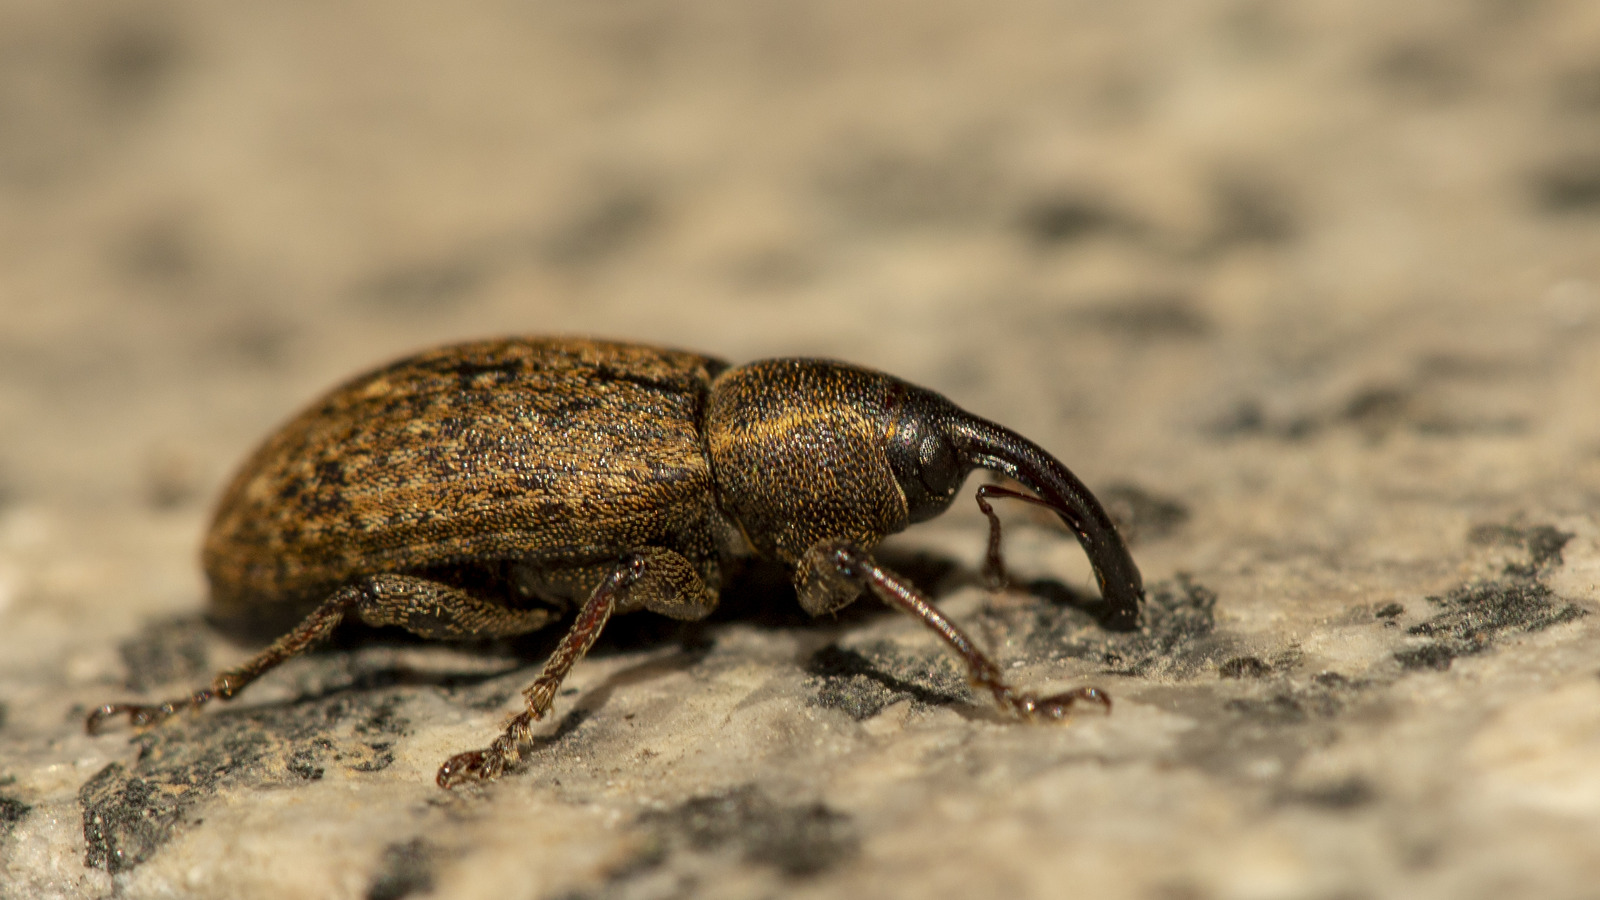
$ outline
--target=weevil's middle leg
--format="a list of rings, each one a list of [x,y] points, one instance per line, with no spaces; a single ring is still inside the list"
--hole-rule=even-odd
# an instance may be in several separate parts
[[[545,664],[539,676],[523,691],[526,707],[487,748],[458,754],[445,762],[438,771],[435,782],[442,788],[452,788],[466,781],[481,781],[496,778],[521,759],[523,748],[531,742],[533,723],[543,719],[552,706],[556,693],[576,662],[588,652],[614,612],[643,608],[678,619],[693,620],[703,618],[715,608],[717,598],[686,559],[673,551],[651,548],[626,557],[603,578],[579,612],[574,623]]]
[[[1026,719],[1062,719],[1078,702],[1095,702],[1110,710],[1111,698],[1098,688],[1086,687],[1042,697],[1031,691],[1020,691],[1007,684],[998,665],[991,659],[960,629],[905,581],[877,564],[868,552],[847,541],[827,541],[819,544],[808,553],[806,563],[815,575],[827,576],[830,572],[844,581],[869,590],[882,601],[916,616],[937,633],[965,661],[971,683],[989,691],[1002,708]],[[815,592],[811,598],[803,597],[809,608],[819,605]],[[817,592],[827,591],[826,587],[819,583]]]

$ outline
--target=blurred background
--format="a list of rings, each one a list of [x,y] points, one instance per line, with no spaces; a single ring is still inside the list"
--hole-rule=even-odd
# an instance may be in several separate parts
[[[1088,429],[1125,414],[1266,417],[1289,384],[1336,393],[1361,387],[1304,384],[1319,360],[1351,344],[1389,344],[1352,378],[1387,388],[1415,375],[1419,359],[1495,342],[1537,341],[1596,316],[1600,299],[1600,9],[1584,0],[1137,3],[1019,2],[1003,10],[964,2],[656,3],[269,4],[9,0],[0,6],[0,426],[6,490],[80,494],[189,488],[132,485],[129,471],[170,479],[192,462],[205,489],[265,428],[335,380],[407,350],[454,338],[506,333],[579,332],[668,343],[740,360],[778,353],[828,354],[887,368],[1017,421],[1049,416]],[[1050,369],[991,391],[1005,370]]]
[[[892,371],[1031,436],[1092,485],[1168,517],[1134,546],[1148,583],[1216,602],[1216,634],[1167,673],[1142,678],[1052,656],[1040,679],[1102,678],[1123,705],[1110,720],[1043,736],[944,714],[905,727],[812,719],[794,732],[805,751],[742,752],[691,777],[669,750],[632,793],[574,762],[562,789],[530,776],[480,823],[485,853],[437,876],[466,896],[477,878],[532,896],[604,869],[572,846],[607,847],[642,795],[683,797],[729,777],[781,782],[857,817],[867,862],[811,890],[970,896],[974,884],[1047,897],[1069,882],[1101,897],[1357,897],[1361,896],[1591,896],[1600,816],[1600,723],[1593,640],[1534,616],[1505,627],[1547,641],[1419,673],[1397,661],[1411,633],[1379,624],[1424,625],[1435,598],[1554,534],[1568,541],[1522,565],[1589,610],[1600,592],[1600,5],[1590,0],[1352,0],[709,2],[686,0],[209,3],[191,0],[0,0],[0,810],[32,809],[0,824],[0,881],[64,896],[110,892],[110,875],[85,869],[79,786],[134,751],[77,733],[82,708],[126,689],[129,634],[204,605],[195,552],[218,488],[253,445],[317,394],[356,372],[441,341],[505,334],[580,333],[672,345],[740,361],[781,354],[834,356]],[[396,770],[298,789],[295,802],[323,802],[331,843],[299,830],[292,809],[243,826],[206,806],[209,828],[116,884],[129,895],[281,896],[289,879],[375,897],[399,835],[360,837],[329,783],[404,806],[369,833],[439,824],[430,766],[494,722],[492,697],[477,713],[435,709],[421,689]],[[752,654],[789,722],[809,708],[784,634],[727,630],[717,652]],[[603,705],[601,724],[656,693],[733,719],[743,682],[642,679]],[[1023,566],[1091,585],[1076,546],[1022,526],[1010,538]],[[982,552],[982,522],[967,503],[923,533],[968,565]],[[524,846],[494,851],[495,822],[544,834],[548,869]],[[301,858],[297,872],[241,866],[240,834],[262,834],[254,860]],[[1024,796],[993,788],[1015,773],[1046,771],[1053,789]],[[204,636],[184,680],[237,651]],[[1334,672],[1365,700],[1327,704],[1321,673]],[[863,630],[927,650],[913,622]],[[657,749],[690,732],[679,722],[648,733]],[[639,736],[605,745],[632,760]],[[239,809],[263,802],[246,778]],[[748,734],[789,736],[765,719]]]

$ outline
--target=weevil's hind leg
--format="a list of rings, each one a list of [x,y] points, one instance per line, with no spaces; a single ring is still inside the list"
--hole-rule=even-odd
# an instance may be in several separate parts
[[[426,638],[455,640],[518,635],[541,628],[551,617],[547,609],[515,610],[476,597],[439,582],[412,576],[388,574],[366,577],[337,591],[292,630],[242,665],[219,673],[208,686],[186,696],[155,705],[107,704],[92,712],[85,723],[89,734],[97,733],[107,719],[124,714],[135,727],[152,726],[182,710],[198,707],[216,699],[229,700],[247,685],[275,667],[324,640],[351,613],[370,625],[397,625]]]
[[[551,655],[537,679],[523,692],[526,707],[488,747],[455,755],[440,767],[435,780],[441,788],[451,788],[468,781],[481,781],[495,779],[520,760],[524,747],[532,741],[532,725],[548,713],[560,686],[577,661],[587,653],[614,612],[645,609],[682,620],[699,620],[714,611],[718,598],[686,558],[672,551],[649,547],[626,557],[607,573],[580,610],[572,626]]]
[[[870,591],[885,603],[914,615],[936,632],[965,661],[972,684],[988,690],[1002,708],[1028,719],[1059,719],[1064,717],[1077,702],[1095,702],[1110,710],[1111,698],[1097,688],[1085,687],[1043,698],[1032,692],[1017,690],[1006,683],[997,664],[978,648],[970,638],[904,580],[879,565],[867,551],[846,540],[822,541],[808,552],[802,562],[800,600],[807,610],[831,611],[853,600],[863,590]]]

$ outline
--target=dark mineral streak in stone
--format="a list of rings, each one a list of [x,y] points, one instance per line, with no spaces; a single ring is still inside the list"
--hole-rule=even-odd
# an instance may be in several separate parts
[[[1187,506],[1178,500],[1152,493],[1136,485],[1119,482],[1108,487],[1100,493],[1108,512],[1126,540],[1132,543],[1161,539],[1171,535],[1189,520],[1190,512]]]
[[[1093,605],[1056,580],[1040,579],[1026,585],[1030,593],[1055,603],[1040,604],[1032,628],[1022,642],[1030,659],[1081,659],[1101,662],[1113,673],[1141,677],[1158,674],[1189,678],[1211,669],[1225,654],[1225,642],[1215,634],[1215,593],[1182,572],[1175,579],[1158,582],[1149,588],[1139,631],[1123,634],[1111,633],[1101,629],[1085,611]]]
[[[398,900],[405,897],[432,892],[434,888],[435,850],[423,839],[417,838],[407,842],[387,845],[380,858],[375,875],[366,892],[366,900]]]
[[[32,808],[30,805],[18,799],[0,794],[0,838],[4,838],[12,829],[19,822],[28,815]]]
[[[1434,617],[1407,630],[1409,634],[1432,639],[1425,644],[1396,652],[1395,659],[1407,670],[1448,669],[1455,658],[1477,654],[1488,650],[1502,633],[1532,632],[1577,619],[1589,613],[1585,609],[1562,601],[1542,583],[1519,580],[1497,580],[1462,585],[1443,597],[1428,597],[1428,601],[1442,611]]]
[[[1396,652],[1394,656],[1404,670],[1447,670],[1454,659],[1487,651],[1502,632],[1521,633],[1537,631],[1588,615],[1588,610],[1560,599],[1541,580],[1549,570],[1562,564],[1564,546],[1575,536],[1549,525],[1487,524],[1473,527],[1467,536],[1474,544],[1519,546],[1527,550],[1527,561],[1506,563],[1502,579],[1464,583],[1442,597],[1427,597],[1428,602],[1441,610],[1436,616],[1407,630],[1409,634],[1431,640]]]
[[[680,845],[697,852],[714,852],[726,847],[735,847],[747,863],[771,866],[792,878],[815,876],[859,855],[860,839],[853,818],[819,803],[786,805],[774,801],[758,787],[748,785],[727,792],[693,798],[672,809],[644,814],[639,823],[652,831],[664,845]]]
[[[374,741],[371,736],[404,734],[408,723],[395,713],[396,698],[340,694],[333,696],[168,723],[134,738],[140,753],[132,764],[111,763],[83,785],[78,794],[86,845],[85,864],[114,874],[132,869],[151,858],[162,846],[194,824],[196,809],[221,791],[242,786],[285,785],[320,780],[331,763],[353,772],[372,772],[393,762],[392,741]]]
[[[816,690],[812,702],[818,706],[840,710],[859,721],[875,717],[886,707],[903,699],[924,707],[948,705],[971,700],[971,692],[953,661],[942,655],[910,656],[897,652],[889,642],[880,642],[861,651],[829,645],[814,653],[806,667]]]
[[[143,691],[171,683],[193,680],[209,671],[204,629],[197,617],[182,617],[159,620],[146,625],[138,634],[119,645],[119,651],[127,670],[126,687],[131,690]]]
[[[1237,679],[1248,678],[1262,678],[1272,673],[1272,667],[1266,662],[1255,656],[1242,656],[1229,659],[1218,668],[1220,677]]]

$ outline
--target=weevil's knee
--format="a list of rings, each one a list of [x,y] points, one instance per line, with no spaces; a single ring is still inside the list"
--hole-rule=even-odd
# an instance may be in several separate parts
[[[814,544],[801,559],[795,571],[795,585],[799,604],[809,615],[818,616],[835,612],[859,598],[865,589],[850,563],[871,559],[867,552],[848,540],[830,539]]]
[[[718,593],[715,585],[708,585],[701,573],[681,554],[662,548],[646,548],[633,554],[642,562],[641,576],[628,586],[617,610],[624,612],[644,609],[676,619],[690,621],[702,619],[714,611],[718,603]]]

